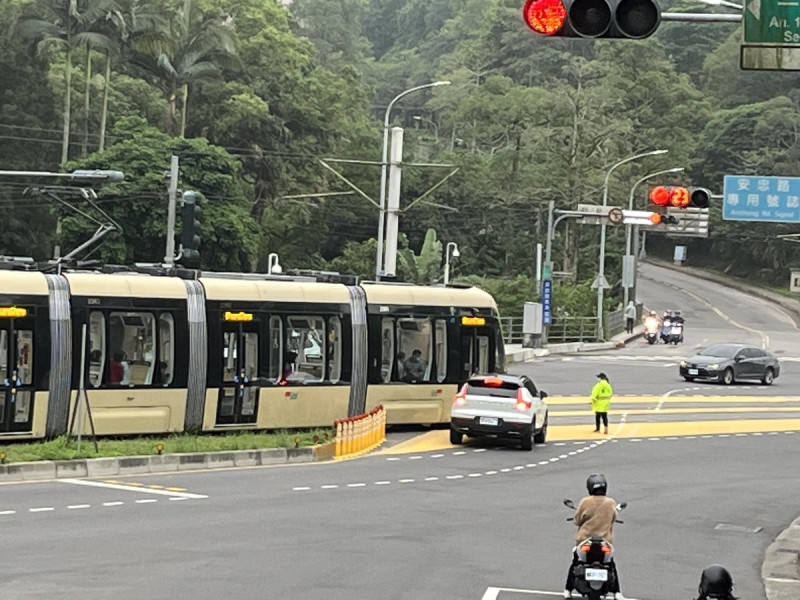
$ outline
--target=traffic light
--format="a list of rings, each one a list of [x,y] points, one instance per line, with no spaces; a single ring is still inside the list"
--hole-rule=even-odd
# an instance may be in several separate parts
[[[199,266],[200,258],[199,250],[201,239],[199,235],[200,221],[202,214],[202,210],[200,206],[200,202],[203,198],[202,194],[196,191],[187,191],[182,194],[181,219],[181,228],[180,241],[182,248],[180,261],[184,266],[191,267]]]
[[[623,218],[622,223],[626,225],[652,226],[678,224],[679,222],[677,217],[667,215],[663,215],[657,212],[634,210],[622,210]]]
[[[661,18],[660,8],[654,0],[526,0],[523,9],[523,18],[528,27],[537,33],[550,36],[592,38],[640,39],[650,37],[658,28]]]
[[[649,196],[651,202],[657,206],[670,207],[684,209],[688,207],[699,208],[708,208],[710,203],[711,193],[706,188],[690,187],[659,186],[651,189]]]

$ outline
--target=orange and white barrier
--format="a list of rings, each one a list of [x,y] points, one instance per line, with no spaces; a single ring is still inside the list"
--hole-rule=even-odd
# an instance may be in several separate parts
[[[385,441],[386,421],[386,414],[383,406],[379,405],[368,413],[335,421],[334,426],[336,431],[335,438],[335,458],[350,457],[367,452],[379,446]]]

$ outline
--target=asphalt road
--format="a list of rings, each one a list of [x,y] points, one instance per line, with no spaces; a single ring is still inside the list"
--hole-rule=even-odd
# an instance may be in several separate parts
[[[598,355],[554,356],[517,366],[550,393],[551,428],[548,442],[527,453],[505,444],[471,440],[463,447],[450,447],[446,431],[390,433],[390,446],[379,454],[345,462],[131,477],[85,485],[87,480],[0,485],[0,524],[4,551],[2,598],[129,599],[177,597],[196,599],[241,598],[412,599],[539,600],[560,595],[575,531],[560,500],[584,495],[583,481],[593,470],[607,473],[612,497],[630,504],[616,533],[617,560],[625,596],[647,600],[693,599],[702,567],[720,561],[732,571],[739,596],[747,600],[765,599],[760,573],[764,550],[800,511],[796,450],[800,443],[799,346],[795,327],[785,315],[762,301],[680,274],[645,265],[639,295],[656,310],[681,308],[686,318],[686,343],[681,347],[636,343],[630,348]],[[782,373],[772,386],[688,384],[677,376],[677,362],[700,345],[735,340],[763,344],[783,358]],[[595,435],[585,399],[599,369],[608,373],[616,391],[610,436]]]

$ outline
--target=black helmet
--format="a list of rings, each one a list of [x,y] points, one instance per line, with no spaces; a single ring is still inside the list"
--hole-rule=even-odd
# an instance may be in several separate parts
[[[601,474],[591,474],[587,479],[586,485],[589,495],[605,495],[607,490],[607,482],[605,476]]]
[[[703,570],[699,587],[699,598],[703,600],[710,597],[723,599],[726,600],[731,597],[733,584],[730,573],[723,567],[715,564],[710,566]]]

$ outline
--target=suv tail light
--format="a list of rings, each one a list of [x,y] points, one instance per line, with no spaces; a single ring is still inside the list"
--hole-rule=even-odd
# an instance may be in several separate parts
[[[453,401],[453,405],[463,406],[466,402],[466,399],[468,384],[464,384],[458,393],[454,397]]]
[[[516,398],[516,409],[523,412],[530,410],[532,403],[524,398],[523,388],[518,388]]]
[[[504,379],[497,377],[487,377],[482,381],[486,386],[495,387],[501,387],[504,383]]]

